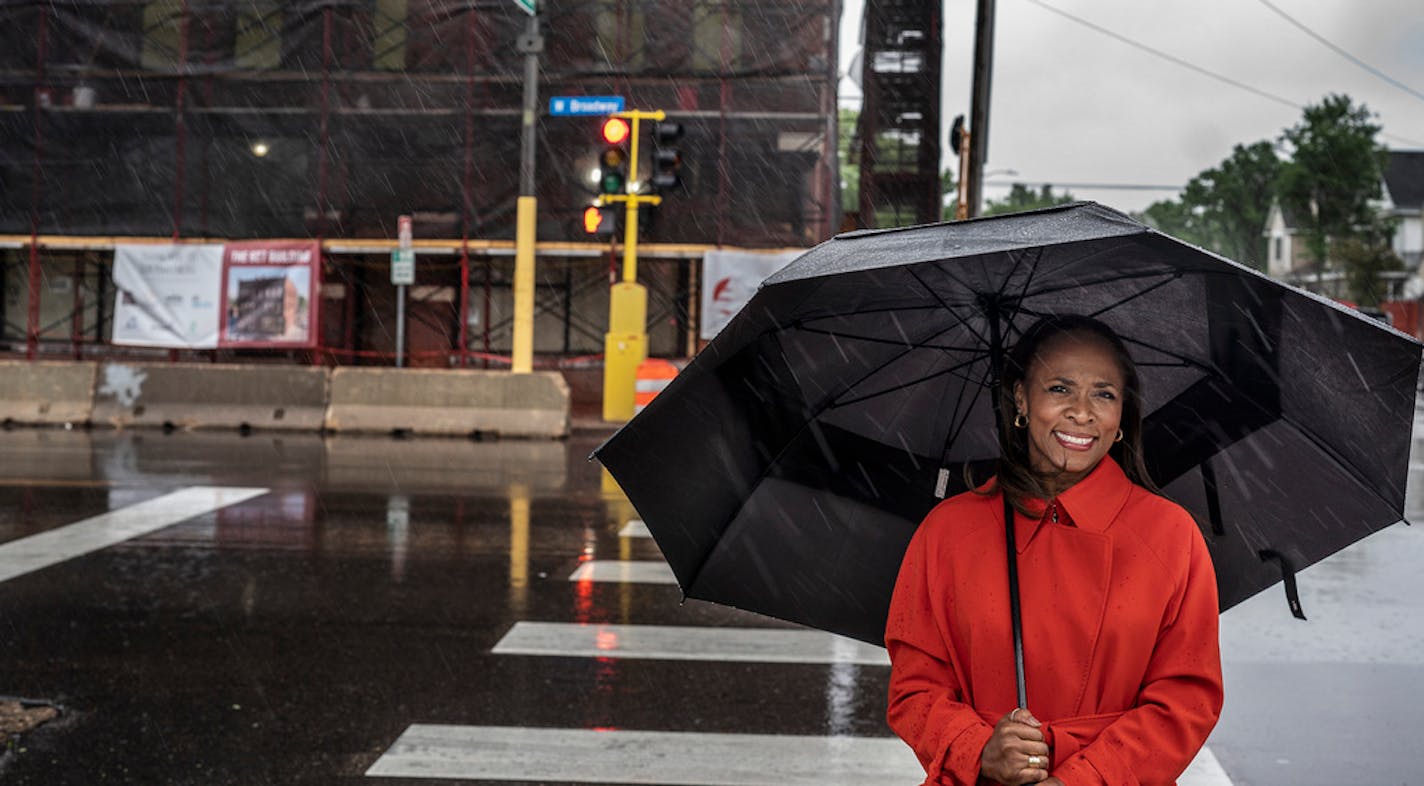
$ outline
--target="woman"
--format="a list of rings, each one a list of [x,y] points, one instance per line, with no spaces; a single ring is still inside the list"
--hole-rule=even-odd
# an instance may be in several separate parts
[[[914,748],[927,773],[925,785],[976,786],[987,784],[1175,784],[1217,721],[1222,702],[1216,583],[1206,544],[1189,513],[1156,493],[1142,463],[1140,386],[1134,363],[1112,329],[1089,317],[1048,317],[1029,329],[1008,357],[1001,387],[1001,455],[997,477],[982,488],[946,500],[927,515],[907,550],[896,585],[885,636],[892,663],[887,720],[898,735]],[[1002,494],[1014,508],[1028,707],[1017,707]]]

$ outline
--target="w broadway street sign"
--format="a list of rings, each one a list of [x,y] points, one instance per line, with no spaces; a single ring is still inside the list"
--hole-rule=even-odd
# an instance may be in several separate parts
[[[624,111],[625,99],[621,96],[556,96],[550,98],[549,111],[550,116],[601,116]]]
[[[515,4],[526,13],[532,16],[536,14],[536,0],[514,0]]]

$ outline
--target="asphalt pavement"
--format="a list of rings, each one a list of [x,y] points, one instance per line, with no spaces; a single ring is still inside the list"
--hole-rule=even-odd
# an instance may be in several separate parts
[[[526,783],[916,783],[914,759],[883,724],[887,668],[882,650],[680,596],[635,513],[585,457],[604,435],[584,432],[565,442],[425,440],[297,435],[19,429],[0,431],[0,695],[58,709],[59,714],[0,751],[0,784]],[[1310,623],[1291,619],[1278,589],[1261,594],[1222,618],[1228,706],[1206,754],[1183,785],[1414,783],[1412,743],[1422,730],[1411,712],[1423,700],[1424,532],[1394,527],[1301,574],[1301,592]]]

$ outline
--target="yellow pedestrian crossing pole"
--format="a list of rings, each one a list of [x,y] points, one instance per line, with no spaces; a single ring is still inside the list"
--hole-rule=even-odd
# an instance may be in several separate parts
[[[660,204],[661,196],[634,193],[637,188],[638,149],[641,120],[661,121],[665,119],[664,111],[629,110],[611,115],[631,122],[629,168],[624,194],[606,194],[599,197],[599,206],[620,202],[626,203],[624,245],[624,259],[621,281],[612,285],[610,296],[609,330],[605,335],[605,368],[603,392],[603,417],[605,421],[621,422],[631,419],[634,413],[636,375],[637,367],[646,357],[646,289],[637,282],[638,206]]]
[[[543,49],[543,40],[534,0],[517,2],[529,15],[525,33],[517,40],[517,48],[524,56],[523,104],[521,122],[520,190],[517,203],[516,224],[516,250],[513,292],[512,372],[518,374],[532,373],[534,339],[533,333],[535,290],[535,249],[537,237],[537,207],[535,170],[536,156],[536,133],[539,55]]]

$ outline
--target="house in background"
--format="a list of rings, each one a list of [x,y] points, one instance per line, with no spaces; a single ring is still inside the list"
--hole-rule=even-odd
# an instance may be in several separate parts
[[[1300,275],[1314,270],[1314,262],[1306,254],[1306,241],[1303,233],[1299,228],[1302,223],[1277,200],[1273,200],[1267,219],[1265,233],[1267,240],[1267,274],[1280,280],[1293,281]]]
[[[1381,213],[1398,221],[1391,246],[1403,262],[1403,270],[1381,274],[1388,284],[1386,299],[1415,299],[1424,294],[1424,211],[1424,151],[1391,151],[1384,173],[1384,196],[1378,204]],[[1267,240],[1267,274],[1275,278],[1333,298],[1348,297],[1342,272],[1327,263],[1324,270],[1308,255],[1303,221],[1277,201],[1273,201],[1263,233]]]
[[[1403,262],[1405,270],[1418,275],[1424,260],[1424,150],[1391,152],[1384,175],[1385,183],[1385,213],[1398,221],[1393,243],[1393,249]]]

